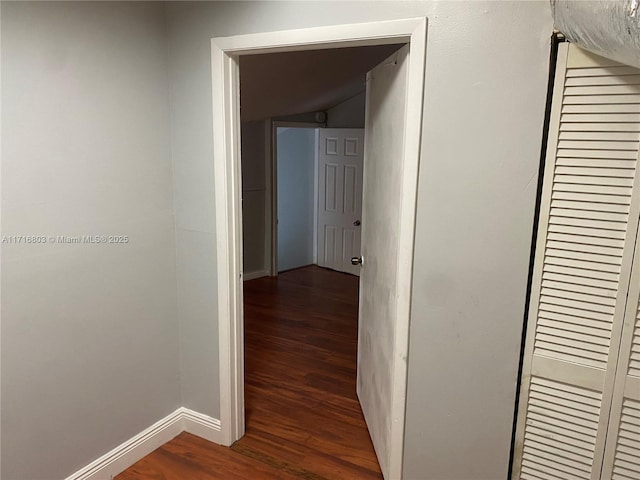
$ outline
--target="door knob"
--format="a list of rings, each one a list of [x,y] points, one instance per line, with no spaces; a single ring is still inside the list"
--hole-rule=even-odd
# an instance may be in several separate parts
[[[363,257],[361,256],[359,257],[352,257],[351,260],[351,264],[354,265],[362,265],[363,263]]]
[[[359,226],[361,225],[361,221],[359,220],[357,220],[353,222],[354,227],[355,226]]]

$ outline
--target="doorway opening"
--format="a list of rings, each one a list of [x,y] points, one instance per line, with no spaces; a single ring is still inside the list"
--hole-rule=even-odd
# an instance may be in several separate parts
[[[272,268],[271,275],[275,276],[285,271],[316,264],[317,253],[316,244],[317,181],[316,148],[316,132],[324,123],[288,122],[271,120],[272,142],[270,171],[272,180],[271,198],[272,220],[270,240],[273,246],[271,261]]]
[[[360,266],[352,263],[352,258],[360,258],[364,145],[364,128],[365,106],[364,99],[365,73],[355,73],[363,91],[339,103],[325,112],[317,113],[327,120],[324,124],[272,121],[271,207],[265,218],[266,227],[263,232],[247,219],[255,215],[251,212],[243,218],[244,280],[266,276],[271,264],[271,275],[306,266],[315,265],[359,276]],[[368,63],[377,62],[376,57],[384,58],[401,46],[368,50],[368,61],[359,60],[366,70]],[[270,242],[274,246],[265,248],[265,257],[257,270],[249,249]],[[253,208],[263,212],[248,196],[251,190],[243,184],[243,209]],[[257,163],[249,157],[253,149],[244,147],[251,139],[243,136],[243,156],[250,168]],[[253,182],[256,175],[243,164],[243,181],[248,178]],[[356,56],[362,52],[360,48],[338,53]],[[336,150],[327,152],[327,142],[337,144]],[[347,120],[338,117],[347,113],[351,118]],[[331,70],[333,65],[327,64],[327,70]]]
[[[358,357],[358,394],[384,477],[388,478],[401,476],[409,317],[417,177],[420,149],[426,30],[426,18],[394,21],[314,28],[289,32],[246,35],[212,40],[215,170],[216,192],[216,234],[217,238],[221,401],[221,424],[224,441],[229,445],[244,435],[244,332],[243,328],[241,174],[239,153],[240,133],[239,78],[240,60],[243,55],[408,43],[399,55],[377,66],[368,77],[367,106],[367,122],[369,162],[365,168],[363,226],[375,229],[368,235],[363,228],[363,238],[369,239],[363,245],[364,260],[360,282],[359,346]],[[325,147],[338,147],[332,139],[327,139]]]
[[[243,207],[245,393],[246,433],[231,449],[304,477],[381,479],[381,472],[356,393],[359,266],[351,263],[352,257],[360,258],[366,73],[402,47],[398,45],[379,46],[246,56],[240,59],[241,110],[241,152]],[[267,137],[272,141],[271,165],[265,161]],[[266,248],[269,218],[271,222],[273,249]],[[272,203],[263,201],[269,182]],[[264,135],[263,123],[272,127],[271,135]],[[277,266],[269,277],[265,267],[270,264]],[[267,100],[253,93],[270,92]],[[267,255],[262,262],[256,259],[263,251]],[[293,94],[297,84],[304,86]],[[313,105],[313,112],[303,111]]]

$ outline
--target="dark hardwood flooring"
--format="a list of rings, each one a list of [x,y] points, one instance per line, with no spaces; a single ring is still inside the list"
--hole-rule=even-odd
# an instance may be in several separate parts
[[[117,480],[252,479],[292,479],[323,480],[382,479],[381,474],[355,393],[356,363],[358,278],[312,266],[283,273],[276,278],[262,278],[245,283],[245,387],[246,435],[228,449],[184,433],[155,451],[116,477]]]

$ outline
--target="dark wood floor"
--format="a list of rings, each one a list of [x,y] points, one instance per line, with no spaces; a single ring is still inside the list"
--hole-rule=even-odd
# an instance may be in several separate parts
[[[339,479],[382,479],[379,468],[355,393],[358,278],[313,266],[280,274],[277,278],[265,278],[245,282],[245,379],[246,435],[230,448],[215,445],[185,433],[154,452],[118,476],[117,480],[161,479],[166,480],[203,479],[304,479],[308,480]]]

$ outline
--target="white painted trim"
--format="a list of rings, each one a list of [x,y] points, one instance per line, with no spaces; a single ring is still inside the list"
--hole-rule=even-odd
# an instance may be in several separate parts
[[[244,360],[241,269],[242,249],[239,149],[239,68],[238,59],[240,55],[402,43],[411,43],[407,91],[407,110],[400,218],[398,276],[404,280],[399,287],[396,303],[397,323],[393,369],[392,419],[388,478],[401,478],[404,437],[408,345],[418,168],[421,151],[421,138],[427,18],[411,18],[398,20],[331,26],[215,38],[211,40],[212,60],[213,134],[214,147],[216,234],[220,371],[220,400],[222,433],[227,446],[244,435]]]
[[[187,432],[214,443],[221,444],[222,436],[220,420],[208,416],[182,407],[181,412],[183,431]]]
[[[243,274],[243,280],[246,281],[252,280],[260,278],[267,276],[269,276],[269,271],[265,270],[258,270],[260,271],[256,271]]]
[[[0,136],[0,165],[2,165],[1,158],[2,154],[1,153],[3,151],[1,147],[1,134]],[[0,63],[0,91],[2,91],[1,86],[2,82],[1,67],[1,60]],[[0,477],[2,470],[2,464],[1,459],[2,455],[0,453]],[[2,422],[1,419],[2,415],[0,415],[0,433],[2,430],[1,426]],[[2,26],[1,15],[2,8],[0,8],[0,24]],[[0,278],[2,278],[1,272],[2,268],[1,266],[2,262],[0,262]],[[1,326],[2,322],[0,313],[0,333],[2,330]],[[1,410],[1,401],[2,395],[0,390],[0,412]],[[0,439],[0,452],[2,452],[2,443]],[[2,258],[2,249],[0,246],[0,258]],[[1,106],[1,94],[0,97],[0,112],[2,111]],[[0,214],[0,225],[2,224],[1,217],[2,217],[1,212]],[[0,37],[0,53],[1,51],[1,34]],[[1,125],[1,116],[0,114],[0,123]],[[0,127],[0,132],[2,131],[1,126]],[[2,211],[2,208],[0,208],[0,212]],[[1,191],[1,185],[0,187],[0,193]],[[1,340],[1,332],[0,334],[0,338]],[[2,344],[0,340],[0,346]],[[0,373],[2,370],[0,367]],[[2,356],[0,354],[0,359]],[[1,440],[2,435],[0,435]],[[2,198],[1,194],[0,198]],[[1,292],[1,286],[0,289]],[[0,296],[1,299],[1,293]]]
[[[139,460],[175,437],[183,431],[180,408],[174,412],[110,451],[82,469],[68,477],[66,480],[94,480],[111,478],[125,470]]]
[[[212,83],[214,158],[214,182],[216,234],[218,319],[220,378],[220,418],[224,445],[229,446],[244,435],[244,353],[242,321],[243,317],[242,266],[241,172],[240,157],[239,65],[237,59],[226,54],[212,39]]]
[[[406,409],[410,313],[413,278],[414,245],[417,202],[418,175],[421,152],[422,125],[424,98],[425,67],[427,32],[427,22],[424,18],[414,26],[411,37],[406,98],[406,116],[404,136],[404,158],[401,185],[401,205],[399,214],[397,286],[395,342],[393,368],[393,386],[391,410],[392,409],[389,469],[389,479],[402,479],[402,470]]]
[[[312,260],[314,265],[318,265],[318,221],[319,199],[319,174],[318,170],[319,166],[319,136],[320,128],[316,128],[314,134],[314,195],[313,197],[314,201],[313,224],[313,247]]]
[[[275,216],[272,199],[273,191],[273,162],[272,157],[273,153],[272,146],[272,121],[270,117],[264,123],[265,153],[264,151],[265,181],[265,195],[264,199],[265,211],[265,223],[264,262],[263,266],[269,276],[273,276],[277,274],[277,269],[274,264],[274,252],[273,248],[275,244],[274,237]]]
[[[271,276],[278,276],[278,223],[277,200],[278,193],[277,190],[277,127],[274,120],[270,124],[271,152],[269,160],[269,170],[271,181],[271,189],[269,203],[271,210]]]
[[[99,480],[110,479],[122,472],[144,457],[171,440],[184,431],[188,432],[215,443],[221,443],[221,430],[219,420],[204,415],[182,407],[175,411],[128,440],[119,445],[85,467],[66,478],[66,480]]]
[[[426,25],[426,18],[407,18],[404,19],[363,23],[346,24],[271,32],[267,32],[215,38],[211,40],[216,48],[228,56],[298,51],[362,46],[383,45],[410,42],[415,31],[421,23]]]

